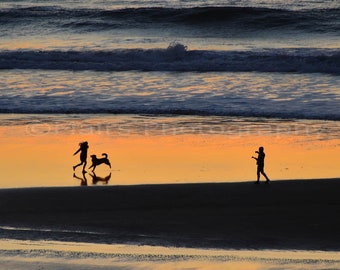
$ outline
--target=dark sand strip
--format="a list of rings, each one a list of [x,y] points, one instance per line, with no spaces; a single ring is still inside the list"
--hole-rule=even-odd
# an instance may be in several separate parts
[[[52,239],[102,242],[106,243],[132,241],[136,243],[198,247],[237,248],[254,248],[340,250],[340,179],[323,179],[316,180],[275,181],[268,185],[264,183],[257,185],[251,182],[241,183],[226,183],[159,185],[119,186],[73,187],[12,189],[0,189],[0,226],[8,226],[42,228],[52,228],[62,230],[99,232],[105,234],[94,234],[62,232],[57,233],[42,231],[33,232],[0,230],[0,237],[14,237],[28,239]]]

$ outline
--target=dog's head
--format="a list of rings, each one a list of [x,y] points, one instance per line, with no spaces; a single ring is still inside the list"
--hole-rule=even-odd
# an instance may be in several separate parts
[[[92,159],[96,159],[96,155],[92,155],[90,156]]]

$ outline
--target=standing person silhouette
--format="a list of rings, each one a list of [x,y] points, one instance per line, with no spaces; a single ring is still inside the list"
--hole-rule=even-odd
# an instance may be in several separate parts
[[[79,151],[80,153],[80,163],[72,167],[74,171],[77,167],[82,165],[83,163],[83,171],[81,172],[85,173],[86,172],[85,169],[87,162],[87,151],[89,147],[87,141],[79,143],[79,149],[73,154],[76,155]]]
[[[269,183],[270,181],[266,174],[265,175],[264,168],[264,161],[265,157],[264,148],[261,146],[258,151],[256,151],[254,152],[258,154],[258,157],[251,156],[257,161],[257,181],[254,183],[259,184],[260,178],[260,174],[262,174],[266,179],[266,183]]]

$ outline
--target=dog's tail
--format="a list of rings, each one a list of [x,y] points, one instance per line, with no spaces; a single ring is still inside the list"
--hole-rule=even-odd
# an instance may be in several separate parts
[[[102,155],[106,158],[108,158],[108,155],[106,153],[102,153]]]

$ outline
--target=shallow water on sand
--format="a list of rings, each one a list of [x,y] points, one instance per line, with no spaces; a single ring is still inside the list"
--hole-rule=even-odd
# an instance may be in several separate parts
[[[2,176],[0,180],[0,188],[47,186],[67,186],[101,184],[121,185],[175,183],[229,182],[254,180],[256,176],[256,163],[251,157],[260,145],[265,146],[266,158],[266,172],[272,180],[292,179],[335,178],[339,176],[338,165],[340,161],[339,151],[340,143],[338,136],[340,130],[339,121],[266,119],[250,118],[206,116],[182,116],[114,115],[50,115],[2,114],[0,124],[0,140],[3,153],[0,157],[2,168]],[[95,154],[99,156],[107,152],[112,165],[111,169],[105,165],[99,165],[94,174],[90,171],[83,176],[80,167],[73,173],[72,166],[79,163],[79,156],[72,156],[78,148],[78,143],[85,140],[89,142],[89,155]],[[87,169],[92,163],[88,155]]]
[[[150,269],[154,270],[163,269],[200,269],[204,270],[221,269],[255,270],[284,269],[310,269],[314,270],[325,269],[340,269],[339,252],[310,251],[266,250],[225,250],[182,248],[151,246],[123,245],[111,244],[113,245],[100,244],[50,241],[30,241],[10,240],[2,239],[0,247],[1,269],[23,269],[27,270],[34,269],[80,269],[84,270],[101,269],[131,269],[135,270],[144,269]]]

